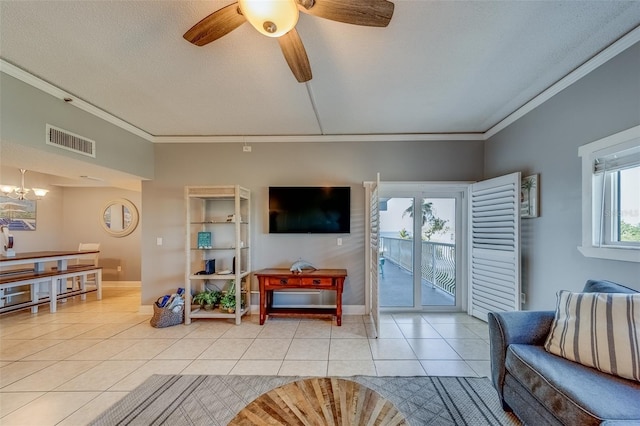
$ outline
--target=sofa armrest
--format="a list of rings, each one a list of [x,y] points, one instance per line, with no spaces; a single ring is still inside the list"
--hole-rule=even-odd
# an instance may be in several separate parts
[[[517,311],[515,312],[489,312],[488,317],[492,381],[502,401],[503,397],[503,389],[505,374],[505,360],[507,347],[511,344],[543,345],[550,330],[555,315],[555,311]]]

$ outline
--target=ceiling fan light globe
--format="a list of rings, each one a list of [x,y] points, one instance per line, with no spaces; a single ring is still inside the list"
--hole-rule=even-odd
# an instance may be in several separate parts
[[[271,37],[279,37],[285,34],[296,26],[299,16],[299,12],[295,0],[239,0],[239,6],[241,11],[244,16],[254,28],[264,35]]]

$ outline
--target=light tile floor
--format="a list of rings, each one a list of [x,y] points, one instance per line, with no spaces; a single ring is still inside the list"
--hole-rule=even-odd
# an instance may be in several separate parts
[[[27,310],[0,316],[0,422],[3,426],[18,425],[84,425],[153,374],[222,374],[328,376],[375,375],[408,375],[489,376],[489,359],[488,329],[486,324],[465,314],[437,313],[382,315],[379,339],[373,338],[373,327],[366,316],[345,316],[341,328],[327,320],[273,319],[260,326],[257,315],[246,317],[240,326],[222,320],[195,320],[192,324],[156,329],[149,325],[150,316],[139,314],[140,294],[138,289],[104,288],[104,299],[98,302],[92,292],[85,302],[76,297],[59,306],[57,314],[50,314],[44,305],[38,314],[30,314]]]

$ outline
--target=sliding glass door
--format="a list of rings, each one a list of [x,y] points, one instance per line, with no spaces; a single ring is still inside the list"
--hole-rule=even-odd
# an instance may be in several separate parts
[[[461,310],[460,298],[459,273],[461,266],[460,246],[461,242],[461,228],[462,192],[443,192],[441,186],[430,191],[427,183],[418,188],[406,188],[384,184],[381,186],[380,209],[379,286],[380,292],[380,307],[385,310]]]

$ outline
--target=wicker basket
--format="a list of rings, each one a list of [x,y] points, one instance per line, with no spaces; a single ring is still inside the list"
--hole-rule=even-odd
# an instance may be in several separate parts
[[[180,305],[175,307],[172,309],[158,307],[154,302],[153,306],[154,312],[153,316],[150,321],[151,326],[158,328],[162,328],[177,325],[183,323],[184,317],[184,306]],[[174,308],[177,312],[174,312]]]

